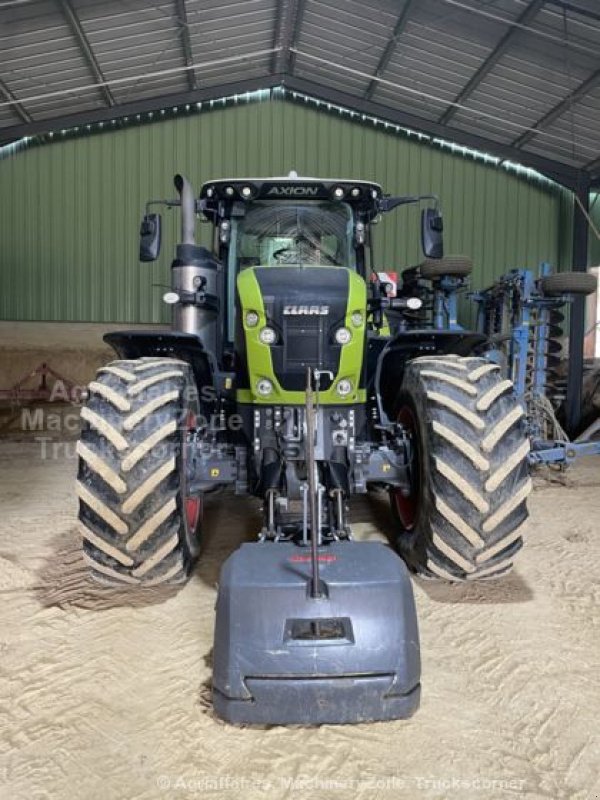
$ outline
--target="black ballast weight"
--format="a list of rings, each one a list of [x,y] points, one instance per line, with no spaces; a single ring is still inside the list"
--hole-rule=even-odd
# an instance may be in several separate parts
[[[244,544],[226,560],[221,573],[216,611],[213,677],[213,703],[217,716],[234,723],[306,724],[341,723],[409,718],[418,709],[420,694],[420,658],[417,621],[411,582],[405,565],[388,547],[378,542],[335,542],[319,547],[320,598],[311,597],[311,548],[288,542],[264,542]]]

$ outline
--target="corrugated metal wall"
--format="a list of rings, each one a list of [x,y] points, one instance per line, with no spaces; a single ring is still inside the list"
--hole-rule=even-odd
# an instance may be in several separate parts
[[[137,261],[137,232],[145,199],[173,196],[172,176],[180,171],[190,176],[197,190],[203,180],[220,177],[285,174],[292,168],[305,175],[375,179],[391,193],[440,193],[444,209],[447,253],[471,254],[476,264],[473,286],[485,285],[511,266],[535,266],[540,260],[569,260],[560,235],[565,208],[565,193],[557,187],[420,143],[416,137],[410,138],[341,115],[287,101],[274,99],[219,109],[33,147],[0,160],[0,318],[35,320],[152,322],[168,318],[160,300],[163,290],[151,285],[169,283],[169,265],[176,232],[176,212],[166,212],[163,253],[159,262],[144,266]],[[377,232],[377,256],[382,268],[400,268],[420,261],[417,209],[399,210],[385,217]]]

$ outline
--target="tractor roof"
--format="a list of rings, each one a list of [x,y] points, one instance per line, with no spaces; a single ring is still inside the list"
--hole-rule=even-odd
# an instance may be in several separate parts
[[[381,186],[371,181],[339,179],[326,179],[306,177],[291,174],[283,177],[221,179],[206,182],[201,188],[200,197],[206,210],[211,207],[216,208],[221,201],[227,202],[261,200],[327,200],[337,202],[347,202],[370,217],[377,213],[378,203],[382,196]]]

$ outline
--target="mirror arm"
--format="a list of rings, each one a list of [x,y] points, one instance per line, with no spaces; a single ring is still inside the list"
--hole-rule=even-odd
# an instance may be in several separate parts
[[[426,195],[388,197],[384,197],[379,200],[378,207],[379,211],[385,213],[390,211],[402,205],[415,204],[425,200],[435,200],[435,207],[439,212],[440,206],[439,196],[432,194],[428,194]]]
[[[173,207],[180,206],[180,200],[176,199],[152,199],[147,201],[145,207],[145,211],[146,215],[149,213],[150,206],[157,205],[163,205],[169,208]]]

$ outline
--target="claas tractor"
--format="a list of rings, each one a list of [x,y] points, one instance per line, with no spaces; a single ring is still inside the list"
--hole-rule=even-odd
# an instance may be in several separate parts
[[[418,640],[408,570],[425,578],[454,582],[496,578],[507,574],[520,547],[530,485],[524,412],[498,366],[481,356],[487,343],[483,334],[422,324],[424,302],[411,291],[410,269],[404,283],[375,267],[372,230],[383,215],[402,205],[421,205],[421,242],[425,257],[418,274],[432,279],[464,273],[464,260],[443,256],[441,210],[435,196],[387,196],[375,182],[303,178],[292,173],[281,178],[208,181],[197,196],[186,178],[175,175],[176,199],[157,201],[180,209],[181,233],[171,271],[171,288],[162,299],[173,307],[170,330],[111,332],[104,337],[119,357],[100,369],[83,405],[78,480],[84,558],[94,579],[113,585],[150,585],[185,582],[201,549],[205,497],[220,488],[222,498],[250,494],[260,501],[263,519],[255,544],[245,544],[225,562],[220,579],[215,638],[215,709],[231,721],[350,721],[407,716],[418,704]],[[352,540],[350,498],[369,492],[388,492],[396,553],[381,543]],[[141,228],[140,257],[143,262],[158,258],[162,218],[148,204]],[[212,225],[212,248],[196,244],[197,217]]]

